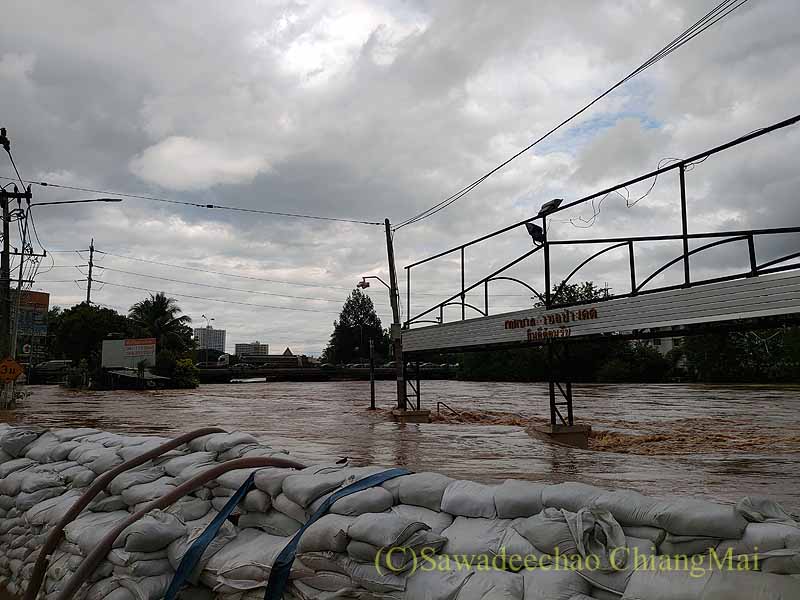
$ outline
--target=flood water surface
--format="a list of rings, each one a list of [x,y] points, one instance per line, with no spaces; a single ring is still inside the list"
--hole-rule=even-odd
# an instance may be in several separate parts
[[[800,387],[784,386],[618,385],[576,385],[575,422],[590,424],[595,430],[590,451],[551,444],[530,434],[527,427],[548,415],[546,384],[422,381],[423,406],[436,414],[437,402],[445,402],[457,415],[442,407],[442,416],[429,424],[397,424],[390,419],[395,383],[376,382],[378,411],[369,411],[369,382],[270,382],[206,385],[194,390],[77,392],[54,386],[28,386],[30,396],[15,410],[0,414],[2,420],[55,427],[84,426],[129,433],[175,433],[212,425],[249,432],[273,447],[286,449],[301,459],[318,461],[348,457],[358,464],[402,465],[414,470],[433,470],[457,477],[489,482],[512,478],[552,481],[580,481],[606,487],[632,488],[654,496],[679,494],[733,502],[745,495],[769,495],[795,512],[800,512]]]

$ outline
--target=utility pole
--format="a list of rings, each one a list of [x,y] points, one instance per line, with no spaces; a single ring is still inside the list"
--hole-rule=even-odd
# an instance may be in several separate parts
[[[370,398],[371,396],[370,410],[376,410],[375,401],[375,372],[374,349],[374,342],[373,338],[370,338],[369,343],[369,354],[370,376]]]
[[[94,254],[93,237],[91,240],[89,249],[90,253],[88,264],[87,294],[86,299],[87,305],[91,305],[91,290],[92,284],[93,262],[93,252]]]
[[[10,295],[10,236],[9,231],[10,213],[9,208],[10,194],[0,189],[2,204],[3,245],[0,257],[0,355],[4,358],[10,355],[10,311],[11,302]],[[15,184],[14,193],[18,192]]]
[[[404,377],[404,360],[402,348],[401,323],[399,304],[399,293],[396,272],[392,236],[390,221],[387,217],[385,221],[385,226],[390,278],[390,297],[393,316],[393,322],[390,331],[394,354],[397,384],[397,408],[403,411],[407,410],[406,387]]]

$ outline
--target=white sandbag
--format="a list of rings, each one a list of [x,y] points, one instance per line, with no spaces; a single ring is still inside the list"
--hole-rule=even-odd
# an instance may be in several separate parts
[[[176,515],[184,522],[190,521],[194,521],[203,517],[212,509],[211,502],[207,500],[203,500],[189,496],[184,496],[170,506],[165,509],[165,511]]]
[[[377,513],[384,512],[392,508],[394,501],[391,493],[381,487],[373,487],[342,497],[331,505],[330,510],[332,513],[350,516],[357,516],[367,513]]]
[[[5,479],[13,472],[39,465],[36,462],[28,458],[16,458],[0,464],[0,479]]]
[[[242,486],[252,473],[258,470],[258,468],[247,468],[245,469],[239,469],[228,471],[217,477],[216,481],[219,486],[236,490]]]
[[[114,543],[114,547],[124,547],[127,552],[153,552],[165,548],[172,542],[188,533],[185,525],[178,517],[173,514],[159,510],[154,510],[149,513],[125,529],[118,537]]]
[[[108,512],[122,510],[127,510],[127,505],[121,495],[113,496],[106,496],[103,494],[98,496],[85,508],[88,510],[94,512]]]
[[[282,485],[283,495],[304,508],[308,507],[319,497],[339,487],[346,478],[346,473],[340,468],[320,471],[316,465],[292,474],[285,478]]]
[[[452,515],[479,518],[495,518],[497,514],[495,503],[495,492],[498,486],[492,485],[486,485],[470,481],[457,480],[450,483],[445,490],[441,502],[441,510]]]
[[[164,469],[167,474],[173,477],[179,477],[184,470],[191,466],[205,463],[214,462],[216,457],[216,453],[206,452],[195,452],[171,458],[159,464],[159,467]]]
[[[100,430],[92,428],[66,428],[60,429],[52,430],[53,435],[62,442],[66,442],[101,432]]]
[[[220,512],[224,509],[231,497],[227,496],[223,497],[217,496],[211,498],[211,504],[213,509]],[[238,514],[235,509],[234,514]]]
[[[236,489],[219,486],[212,489],[212,497],[219,497],[228,498],[236,493]]]
[[[448,513],[436,511],[427,508],[402,504],[391,507],[390,512],[396,514],[402,518],[414,521],[425,523],[430,528],[433,533],[440,534],[453,523],[454,517]]]
[[[271,451],[271,449],[256,443],[243,443],[232,447],[224,452],[219,453],[216,459],[220,462],[225,462],[236,459],[241,458],[249,451],[257,449],[263,449]]]
[[[473,575],[473,571],[466,569],[447,568],[447,563],[437,563],[437,569],[417,569],[406,581],[394,575],[401,585],[405,583],[405,598],[409,599],[432,600],[452,600],[458,598],[468,579]]]
[[[582,483],[576,482],[566,482],[558,484],[545,486],[542,492],[542,502],[545,507],[548,507],[567,510],[571,512],[576,512],[582,508],[588,507],[592,506],[601,495],[608,492],[600,488]]]
[[[239,519],[239,527],[244,528],[257,528],[273,535],[287,537],[292,536],[301,528],[302,524],[281,512],[274,510],[270,510],[265,513],[255,512],[242,514]]]
[[[348,530],[355,522],[355,518],[339,515],[327,514],[309,526],[300,539],[298,546],[298,553],[325,551],[345,552],[348,542]]]
[[[281,512],[295,520],[301,522],[305,522],[307,519],[307,515],[304,508],[291,500],[283,494],[279,494],[278,496],[273,498],[273,508]]]
[[[755,572],[717,571],[710,571],[692,576],[687,570],[677,570],[641,569],[634,573],[623,596],[623,600],[792,600],[800,598],[800,582],[789,577]]]
[[[212,460],[208,461],[203,461],[192,464],[183,469],[175,478],[175,481],[179,484],[184,483],[204,473],[209,470],[219,466],[219,463]],[[207,488],[214,488],[217,484],[215,480],[212,480],[203,485]]]
[[[632,576],[637,568],[648,568],[648,562],[655,553],[655,548],[649,540],[634,538],[626,538],[624,546],[619,546],[610,553],[610,568],[603,569],[599,561],[585,557],[576,570],[584,579],[590,583],[592,596],[599,590],[602,597],[612,593],[617,599],[625,591]],[[572,564],[568,562],[563,564]]]
[[[107,513],[83,513],[65,527],[64,532],[65,538],[70,542],[79,546],[82,554],[87,555],[97,546],[104,536],[114,528],[119,521],[130,516],[126,510]]]
[[[527,570],[523,572],[524,600],[568,600],[577,594],[590,594],[590,584],[583,579],[580,575],[571,569],[557,570],[553,568],[547,569],[539,569]],[[654,600],[647,596],[644,596],[639,600]]]
[[[498,518],[509,519],[532,516],[539,513],[544,507],[542,500],[542,493],[547,484],[513,480],[506,480],[495,488],[495,504]]]
[[[501,570],[475,570],[458,593],[458,600],[524,600],[524,579],[521,574],[505,572]]]
[[[382,486],[393,494],[396,504],[406,504],[428,508],[437,511],[441,511],[441,500],[447,486],[455,480],[437,473],[423,472],[395,478],[384,482]]]
[[[40,427],[13,427],[0,432],[0,448],[8,454],[14,457],[22,456],[27,446],[31,444],[43,434],[46,430]]]
[[[114,495],[120,495],[131,486],[150,483],[163,477],[165,473],[163,466],[153,467],[143,468],[124,472],[118,475],[112,480],[108,486],[109,491]]]
[[[85,600],[105,600],[110,597],[112,593],[119,588],[119,578],[115,577],[110,577],[92,584],[86,593]]]
[[[37,526],[57,523],[80,497],[82,494],[82,490],[69,490],[60,496],[47,499],[31,507],[25,514],[25,519],[31,524]]]
[[[242,432],[225,433],[215,434],[210,437],[205,444],[205,450],[216,453],[226,452],[235,446],[242,444],[255,444],[259,441],[250,434]]]
[[[389,548],[401,545],[416,532],[430,529],[427,525],[421,522],[411,520],[392,513],[366,513],[355,518],[347,530],[347,535],[352,539],[368,543],[381,548]]]
[[[199,520],[187,523],[188,535],[179,538],[170,544],[167,550],[169,559],[173,569],[177,569],[186,552],[203,532],[207,526],[216,516],[216,512],[212,511]],[[224,521],[217,534],[205,550],[196,564],[192,572],[187,575],[187,581],[197,585],[201,574],[209,559],[227,544],[236,538],[236,528],[228,521]]]
[[[63,486],[66,481],[56,473],[48,471],[37,471],[33,470],[22,479],[19,491],[29,493],[36,492],[43,489],[53,487]]]
[[[441,552],[450,555],[475,555],[497,553],[500,548],[506,529],[510,523],[510,520],[456,517],[451,525],[440,534],[448,539]]]
[[[18,510],[25,512],[40,502],[44,500],[62,495],[66,490],[66,488],[62,486],[50,487],[29,493],[25,492],[21,492],[16,496],[15,505]]]
[[[121,495],[127,504],[131,506],[159,498],[169,494],[176,487],[174,478],[170,477],[162,477],[150,483],[135,485],[129,487],[123,491]]]
[[[52,453],[61,443],[59,439],[51,432],[46,432],[40,436],[33,442],[26,446],[25,456],[39,463],[49,463],[57,460],[52,457]]]
[[[347,593],[355,585],[351,578],[347,575],[342,573],[327,571],[319,571],[307,577],[304,577],[301,581],[302,585],[312,589],[306,592],[307,594],[315,592],[317,594],[309,597],[318,598],[321,592],[340,592],[343,597],[353,597]]]
[[[120,586],[130,592],[135,600],[161,600],[168,588],[172,578],[172,574],[166,574],[153,577],[144,577],[140,578],[134,577],[120,577],[119,582]]]
[[[769,498],[747,496],[738,501],[735,508],[748,522],[754,522],[758,523],[769,522],[785,523],[800,527],[800,525],[794,517],[784,510],[782,506]]]
[[[115,450],[107,449],[103,452],[99,452],[95,455],[94,453],[86,453],[82,455],[79,462],[97,474],[101,474],[111,470],[114,467],[122,463],[123,459]],[[89,459],[90,456],[94,458]]]
[[[660,528],[647,526],[623,526],[623,530],[626,536],[641,539],[646,539],[653,543],[657,548],[665,538],[667,532]]]
[[[62,474],[70,483],[73,488],[85,488],[92,484],[97,475],[95,472],[87,468],[83,468],[82,470],[72,475],[68,479],[65,474]]]
[[[166,548],[153,552],[129,552],[121,548],[114,548],[108,553],[107,560],[116,566],[125,567],[132,565],[134,563],[142,561],[155,561],[168,558],[168,551]]]
[[[215,590],[231,592],[266,586],[273,562],[289,540],[254,529],[244,529],[239,531],[237,537],[211,557],[203,571],[212,575],[218,584]],[[295,562],[292,567],[292,576],[297,577],[309,574],[300,562]]]
[[[28,466],[28,467],[12,472],[0,481],[0,494],[8,496],[15,496],[20,493],[21,487],[24,479],[33,473],[33,466]]]
[[[426,555],[431,556],[441,550],[447,539],[442,536],[424,530],[413,534],[406,539],[402,545],[387,549],[356,540],[351,540],[347,546],[347,555],[356,562],[373,564],[377,563],[396,574],[402,573],[410,569],[419,567],[419,558]]]
[[[388,593],[401,591],[406,589],[406,576],[394,574],[383,569],[379,572],[374,564],[358,563],[345,556],[339,559],[343,569],[357,585],[373,592],[382,593]],[[419,598],[423,599],[427,597],[423,595],[414,595],[407,590],[406,596],[409,600]]]
[[[747,521],[734,507],[691,498],[674,498],[659,502],[654,509],[656,525],[673,534],[688,536],[704,536],[725,539],[739,538],[747,525]]]
[[[166,557],[161,559],[133,561],[128,567],[115,567],[114,573],[122,576],[127,575],[135,577],[149,577],[175,573],[170,562]]]
[[[800,548],[800,528],[780,522],[751,522],[747,526],[740,539],[726,540],[717,545],[716,554],[721,555],[731,549],[734,555],[745,554],[751,554],[757,552],[768,552],[774,550],[789,548]]]
[[[242,502],[242,508],[246,511],[265,513],[269,510],[272,504],[270,496],[261,490],[253,489],[246,494]]]
[[[716,548],[721,541],[720,539],[700,536],[678,536],[668,532],[658,548],[658,553],[663,555],[674,556],[689,556],[697,554],[707,554],[709,550]]]
[[[514,528],[541,552],[551,555],[555,555],[556,549],[560,555],[574,554],[577,550],[577,546],[569,527],[561,511],[554,508],[545,508],[540,514],[524,519],[514,520]]]
[[[265,492],[273,498],[277,497],[282,491],[282,484],[286,477],[296,472],[295,470],[269,467],[257,470],[254,479],[255,486],[259,489]]]

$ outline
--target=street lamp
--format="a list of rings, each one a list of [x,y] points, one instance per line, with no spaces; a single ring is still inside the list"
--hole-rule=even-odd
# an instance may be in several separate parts
[[[385,287],[391,291],[391,286],[379,277],[377,276],[362,276],[362,281],[357,283],[356,287],[362,289],[370,288],[370,283],[366,280],[371,279],[375,279],[382,283]]]

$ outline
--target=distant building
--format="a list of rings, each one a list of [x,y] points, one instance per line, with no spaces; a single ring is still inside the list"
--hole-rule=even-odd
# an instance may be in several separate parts
[[[312,363],[306,355],[294,355],[291,350],[287,347],[283,353],[278,355],[262,354],[244,354],[239,356],[240,362],[243,362],[259,366],[274,368],[289,368],[308,367]]]
[[[198,349],[205,349],[216,350],[225,353],[226,330],[222,329],[215,329],[210,325],[205,328],[194,328],[194,337]]]
[[[241,357],[246,355],[251,356],[265,356],[269,354],[269,344],[261,344],[258,340],[251,343],[247,343],[235,344],[235,356]]]
[[[670,337],[652,338],[644,342],[657,350],[664,356],[672,350],[681,347],[685,338],[679,334],[681,334],[684,327],[678,326],[670,326],[672,327],[651,328],[650,332],[657,332],[661,333],[666,332],[673,332],[676,334]]]

